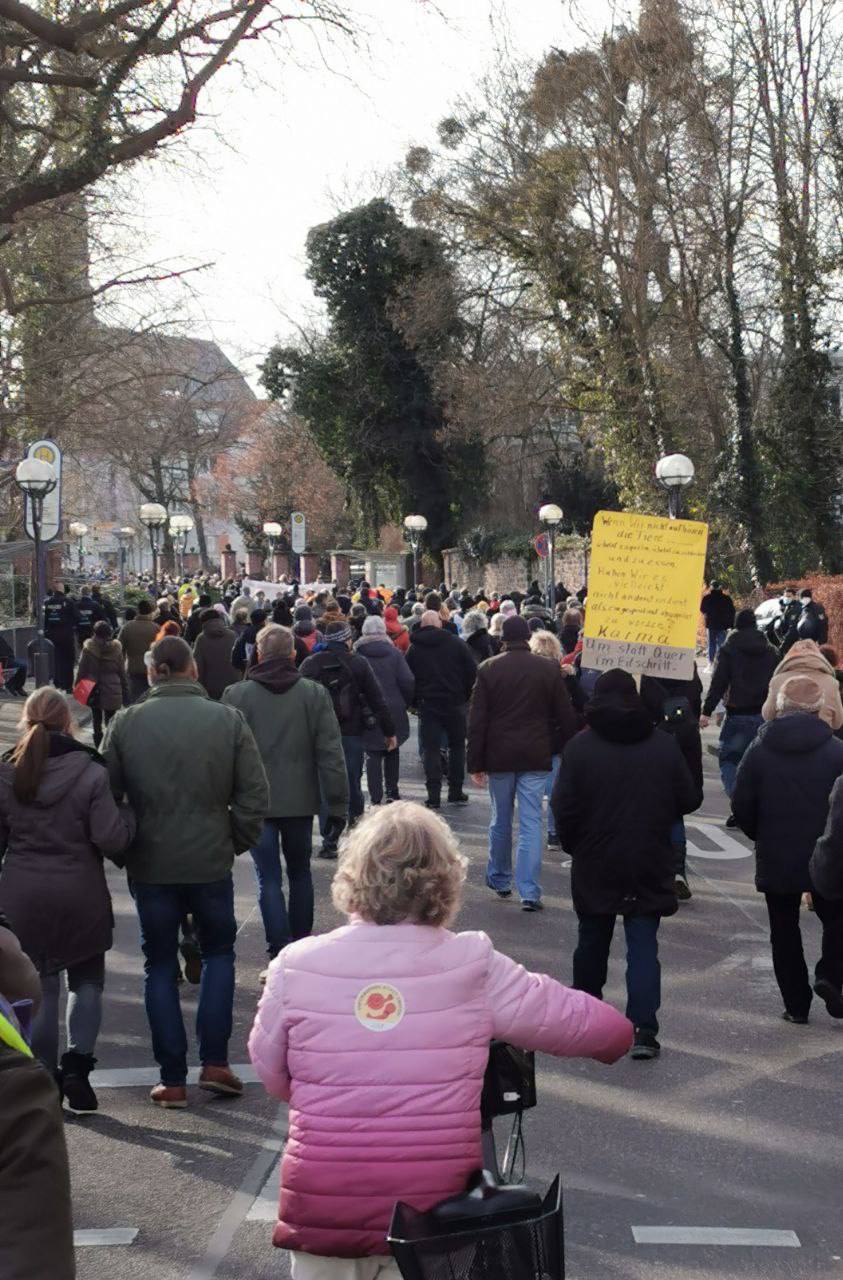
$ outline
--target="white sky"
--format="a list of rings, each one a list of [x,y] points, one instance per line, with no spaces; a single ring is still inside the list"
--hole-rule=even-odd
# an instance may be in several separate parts
[[[349,0],[348,8],[362,26],[361,47],[336,39],[318,49],[310,32],[297,28],[292,55],[251,46],[243,52],[242,69],[229,68],[201,102],[207,120],[194,126],[171,153],[135,169],[129,179],[138,234],[126,256],[137,263],[214,264],[192,280],[193,294],[179,328],[215,337],[250,377],[275,337],[291,334],[295,322],[305,320],[314,303],[305,274],[304,240],[309,227],[377,193],[378,177],[402,159],[409,145],[432,140],[434,128],[457,96],[470,93],[504,40],[513,56],[536,59],[552,45],[572,47],[581,42],[583,25],[600,30],[609,20],[610,0],[582,0],[573,12],[569,0],[437,0],[438,9],[424,0]]]

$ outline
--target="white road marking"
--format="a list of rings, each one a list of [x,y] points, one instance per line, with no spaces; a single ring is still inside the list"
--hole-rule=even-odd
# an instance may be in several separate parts
[[[631,1230],[636,1244],[677,1245],[696,1245],[801,1248],[801,1243],[796,1233],[790,1230],[681,1226],[632,1226]]]
[[[74,1231],[74,1247],[102,1247],[131,1245],[135,1240],[140,1230],[136,1227],[117,1227],[119,1228],[95,1229],[82,1229]]]
[[[153,1086],[160,1083],[160,1071],[156,1066],[148,1067],[108,1069],[94,1072],[91,1077],[91,1083],[94,1089],[123,1088],[146,1086]],[[259,1083],[254,1067],[250,1064],[233,1064],[231,1070],[246,1084]],[[188,1084],[197,1084],[200,1068],[194,1067],[189,1069]]]
[[[279,1174],[280,1156],[272,1167],[258,1195],[254,1201],[246,1216],[246,1221],[267,1222],[274,1223],[278,1216],[279,1190]]]
[[[736,860],[752,856],[752,849],[739,842],[721,827],[694,818],[686,820],[686,831],[689,854],[696,858],[716,860]],[[695,830],[714,846],[714,848],[703,848],[694,841]]]

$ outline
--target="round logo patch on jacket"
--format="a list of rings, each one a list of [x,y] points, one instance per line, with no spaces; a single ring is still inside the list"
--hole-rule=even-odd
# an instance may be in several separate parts
[[[375,983],[364,988],[359,994],[355,1003],[355,1014],[361,1025],[369,1030],[379,1032],[392,1030],[400,1023],[404,1015],[405,1007],[402,995],[395,987],[384,983]]]

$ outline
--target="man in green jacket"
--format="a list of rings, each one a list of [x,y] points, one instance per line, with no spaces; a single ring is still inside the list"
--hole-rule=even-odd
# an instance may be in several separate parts
[[[162,1083],[152,1090],[151,1101],[166,1107],[186,1107],[187,1044],[177,985],[179,924],[190,912],[199,938],[202,968],[197,1024],[201,1064],[200,1087],[219,1094],[240,1094],[243,1085],[227,1066],[233,1013],[235,920],[232,869],[234,857],[257,842],[269,801],[267,779],[253,735],[240,714],[209,699],[199,682],[191,649],[180,637],[166,637],[152,646],[149,695],[144,702],[120,711],[111,723],[105,751],[113,792],[129,801],[137,817],[137,834],[125,857],[138,912],[145,963],[145,1002]]]
[[[348,808],[348,783],[339,725],[329,692],[321,685],[301,677],[295,666],[295,639],[290,629],[269,623],[257,635],[257,661],[243,682],[225,689],[222,702],[239,709],[254,734],[269,779],[270,801],[261,836],[251,849],[258,886],[258,896],[270,960],[290,942],[309,935],[313,925],[314,898],[311,868],[313,816],[320,810],[320,798],[330,817],[326,838],[335,844],[344,826]],[[289,881],[289,914],[283,893],[279,840]]]

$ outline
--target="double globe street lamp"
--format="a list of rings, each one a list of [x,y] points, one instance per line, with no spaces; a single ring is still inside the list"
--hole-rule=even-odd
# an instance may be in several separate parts
[[[683,490],[693,482],[695,475],[694,463],[685,455],[677,453],[663,456],[656,465],[655,472],[657,481],[668,492],[669,515],[672,520],[678,518],[681,511]]]
[[[139,521],[148,529],[152,558],[152,574],[156,592],[159,586],[158,577],[158,557],[162,530],[168,519],[167,512],[163,505],[153,502],[142,503],[139,509]]]
[[[539,518],[546,527],[548,536],[548,565],[547,606],[552,615],[555,607],[556,579],[555,561],[557,528],[563,519],[563,511],[556,503],[546,503],[539,510]]]
[[[194,526],[194,521],[189,515],[176,513],[169,518],[169,531],[173,539],[178,559],[178,567],[179,577],[184,576],[184,561],[187,548],[188,537]]]
[[[413,554],[414,590],[419,584],[419,551],[422,537],[428,526],[428,520],[421,514],[410,514],[405,517],[404,522],[405,535],[411,546]]]
[[[43,600],[44,589],[41,550],[41,539],[44,498],[57,487],[58,478],[52,464],[35,457],[27,457],[18,464],[15,474],[15,483],[24,495],[27,502],[31,535],[34,545],[35,589],[34,612],[36,624],[36,636],[28,645],[28,653],[36,684],[39,688],[49,683],[51,675],[53,645],[44,635]]]

